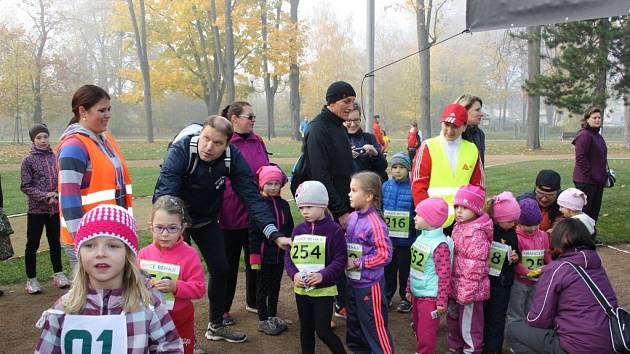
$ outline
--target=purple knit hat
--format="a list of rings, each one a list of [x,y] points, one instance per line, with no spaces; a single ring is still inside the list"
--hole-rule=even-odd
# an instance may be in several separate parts
[[[529,198],[523,198],[519,203],[521,213],[517,224],[528,226],[532,226],[540,224],[542,220],[542,214],[538,203],[535,199]]]

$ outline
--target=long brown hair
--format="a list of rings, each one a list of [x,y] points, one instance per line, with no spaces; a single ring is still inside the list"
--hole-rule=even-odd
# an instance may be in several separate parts
[[[592,115],[595,113],[600,113],[600,115],[602,114],[601,110],[599,107],[595,106],[590,106],[585,112],[583,117],[580,122],[582,128],[588,128],[589,126],[588,122],[587,121],[590,117]]]
[[[381,208],[382,204],[382,184],[380,176],[373,172],[369,171],[365,171],[354,174],[351,179],[357,181],[363,191],[372,195],[373,197],[372,205],[378,212],[382,217],[382,212]]]
[[[80,116],[79,109],[82,106],[86,110],[88,110],[95,105],[101,100],[105,98],[111,100],[110,95],[103,89],[95,85],[84,85],[79,88],[74,94],[71,103],[72,111],[74,115],[69,122],[68,125],[80,122],[79,121]]]

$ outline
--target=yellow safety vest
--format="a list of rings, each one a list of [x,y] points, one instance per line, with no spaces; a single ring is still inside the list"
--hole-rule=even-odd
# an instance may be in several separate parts
[[[462,139],[458,155],[456,169],[453,173],[444,144],[442,135],[426,140],[431,160],[431,171],[428,192],[429,197],[438,197],[442,198],[448,203],[449,207],[448,217],[442,227],[449,227],[454,222],[454,201],[457,190],[461,187],[469,184],[478,159],[478,151],[476,146],[472,143]]]

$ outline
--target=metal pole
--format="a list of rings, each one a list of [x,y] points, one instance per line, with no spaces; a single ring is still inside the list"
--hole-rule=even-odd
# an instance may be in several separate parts
[[[368,60],[367,64],[368,66],[366,72],[372,72],[374,69],[374,53],[375,31],[375,0],[367,0],[367,42]],[[372,127],[372,122],[374,114],[374,76],[372,75],[366,79],[367,81],[367,90],[366,107],[362,107],[365,113],[366,125],[366,131],[373,132]]]

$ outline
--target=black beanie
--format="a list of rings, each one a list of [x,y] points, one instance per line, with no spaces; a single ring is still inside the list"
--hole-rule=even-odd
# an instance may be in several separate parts
[[[32,142],[34,142],[35,137],[40,133],[44,132],[50,135],[49,130],[45,124],[41,123],[37,123],[33,125],[29,131],[29,136]]]
[[[356,94],[352,86],[348,83],[344,81],[336,81],[331,84],[328,88],[326,94],[326,101],[328,105],[329,105],[347,97],[356,97]]]
[[[556,171],[547,169],[545,170],[541,170],[538,174],[536,180],[536,186],[540,188],[545,191],[559,191],[561,188],[561,177]]]

